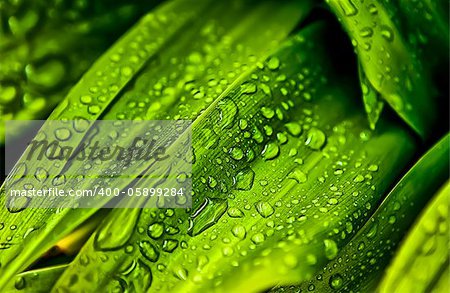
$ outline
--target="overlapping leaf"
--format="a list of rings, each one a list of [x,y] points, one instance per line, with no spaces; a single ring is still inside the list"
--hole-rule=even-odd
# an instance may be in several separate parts
[[[353,104],[354,92],[342,86],[327,69],[329,64],[320,39],[322,28],[315,26],[308,28],[285,44],[273,55],[253,70],[245,72],[232,84],[193,122],[193,141],[195,153],[193,172],[194,206],[192,210],[113,210],[55,285],[54,290],[86,289],[95,290],[102,288],[122,290],[181,291],[186,292],[212,290],[257,291],[281,282],[288,283],[307,278],[330,259],[334,259],[339,251],[373,213],[387,188],[414,151],[414,142],[407,132],[383,120],[377,133],[364,128],[364,114]]]
[[[387,271],[379,287],[379,292],[394,292],[398,291],[419,292],[443,292],[448,289],[449,279],[449,258],[448,211],[450,191],[450,186],[448,181],[443,188],[438,192],[417,221],[408,235]]]
[[[391,2],[372,0],[363,2],[350,0],[326,0],[343,25],[351,39],[364,72],[362,83],[363,88],[373,88],[379,93],[380,97],[390,105],[400,117],[422,136],[428,136],[432,127],[436,122],[436,92],[431,81],[432,76],[429,71],[424,70],[424,63],[428,63],[428,56],[419,55],[420,46],[415,42],[410,41],[421,37],[420,33],[410,28],[403,31],[406,23],[415,22],[413,15],[408,13],[401,15],[396,10],[397,6]],[[373,102],[366,99],[369,120],[373,126],[380,111],[376,111],[373,106]],[[448,40],[448,29],[443,29],[441,17],[431,18],[430,23],[439,24],[438,30],[443,30]],[[402,8],[407,10],[418,4],[411,2]],[[431,7],[433,13],[439,11],[432,8],[432,3],[427,2],[422,5]],[[408,20],[403,20],[400,16],[404,17]],[[364,85],[369,82],[370,86]]]
[[[419,213],[430,198],[448,178],[449,160],[449,136],[447,135],[418,161],[399,182],[382,203],[376,212],[339,253],[336,258],[316,274],[309,282],[305,282],[294,289],[321,292],[347,292],[351,290],[359,292],[371,292],[375,290],[398,245],[405,235]],[[416,269],[420,270],[420,278],[426,275],[423,270],[424,267],[432,274],[448,265],[448,253],[446,235],[440,234],[435,230],[426,236],[423,233],[422,223],[413,228],[414,245],[406,244],[404,249],[410,258],[420,260],[416,248],[426,244],[415,237],[425,237],[431,241],[441,238],[436,256],[423,259],[434,264],[435,271],[432,266],[415,266],[399,261],[382,287],[382,292],[425,292],[418,288],[420,283],[412,281],[404,267],[398,267],[406,264],[412,271]],[[438,204],[433,202],[431,210],[424,215],[422,222],[431,223],[436,230],[439,223],[445,226],[445,211],[448,207],[442,201],[447,200],[446,195],[442,195]],[[435,242],[428,242],[427,246]],[[439,212],[435,210],[439,206]],[[403,288],[402,284],[408,286]],[[428,238],[432,234],[432,238]]]
[[[153,118],[158,109],[173,119],[183,117],[194,118],[213,102],[217,96],[243,72],[263,58],[287,35],[309,8],[309,2],[286,1],[282,3],[274,1],[236,1],[218,4],[207,1],[180,0],[171,2],[148,15],[120,40],[103,56],[95,63],[52,114],[50,120],[67,119],[82,123],[87,128],[82,132],[72,131],[70,144],[77,147],[90,127],[88,119],[97,119],[112,102],[117,102],[107,114],[119,119]],[[0,253],[0,287],[4,285],[12,275],[24,268],[54,243],[81,223],[95,211],[90,209],[39,209],[17,209],[10,211],[3,209],[0,233],[3,248]],[[20,187],[30,183],[37,189],[53,182],[52,178],[45,178],[41,183],[34,175],[40,166],[31,162],[20,162],[7,180],[17,180],[13,186]],[[56,174],[68,166],[60,165],[45,166],[47,174]],[[83,182],[58,180],[58,185],[84,187]],[[40,130],[52,137],[51,120]],[[146,98],[135,102],[136,94]],[[122,114],[124,104],[130,110]],[[2,196],[1,203],[4,207],[6,197]],[[252,36],[247,35],[248,30],[252,32]],[[264,21],[265,27],[259,24]]]

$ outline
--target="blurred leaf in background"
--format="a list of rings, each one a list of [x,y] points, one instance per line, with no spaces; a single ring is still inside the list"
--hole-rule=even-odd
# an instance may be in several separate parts
[[[163,0],[141,1],[111,1],[107,0],[93,1],[59,1],[55,0],[45,1],[31,1],[4,1],[0,2],[0,113],[2,121],[13,119],[35,120],[45,118],[64,97],[81,76],[106,49],[119,37],[144,13],[161,2]],[[0,142],[4,143],[4,127],[3,122],[0,126]]]

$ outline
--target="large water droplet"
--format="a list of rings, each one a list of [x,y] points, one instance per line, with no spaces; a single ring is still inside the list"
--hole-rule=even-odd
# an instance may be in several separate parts
[[[339,274],[334,274],[336,275],[332,275],[329,280],[329,285],[333,290],[337,290],[342,288],[343,284],[343,279],[341,275]]]
[[[352,1],[353,0],[340,0],[339,3],[339,5],[344,13],[344,15],[348,17],[353,16],[354,16],[358,13],[358,9],[357,9]]]
[[[314,150],[319,150],[325,145],[326,139],[324,132],[317,128],[311,128],[308,132],[307,134],[307,138],[304,144]]]
[[[271,57],[267,62],[267,67],[271,70],[277,70],[280,66],[280,61],[277,57],[273,56],[275,57]]]
[[[285,124],[285,126],[287,130],[292,136],[296,136],[296,137],[300,135],[302,131],[302,128],[300,124],[296,122],[292,122]]]
[[[265,118],[269,119],[273,118],[274,114],[275,116],[275,111],[273,109],[266,107],[262,107],[261,109],[261,113]]]
[[[171,253],[172,252],[178,247],[178,240],[174,239],[167,239],[163,241],[163,245],[162,249],[163,251]]]
[[[66,180],[66,176],[64,175],[58,175],[53,178],[52,183],[55,186],[59,186],[65,184]]]
[[[377,172],[379,167],[377,165],[373,164],[369,166],[368,169],[369,171],[373,172]]]
[[[254,234],[251,238],[251,241],[255,244],[259,244],[265,241],[265,238],[264,234],[260,233],[258,233]]]
[[[241,85],[241,92],[244,94],[253,94],[257,92],[257,87],[254,83],[250,82],[247,82]]]
[[[372,3],[368,5],[369,11],[372,15],[374,15],[378,14],[378,9],[375,4]]]
[[[237,147],[232,147],[230,150],[230,156],[235,160],[240,160],[244,157],[244,153],[241,148]]]
[[[270,203],[263,201],[259,201],[259,202],[255,204],[255,206],[259,214],[264,218],[266,218],[270,216],[274,213],[274,209]]]
[[[293,171],[288,174],[288,178],[292,179],[298,182],[299,183],[305,183],[307,180],[307,176],[304,172],[297,168],[296,167]]]
[[[17,213],[23,211],[29,204],[31,200],[31,197],[27,197],[21,196],[19,197],[9,197],[8,200],[7,208],[10,213]]]
[[[263,158],[267,160],[270,160],[275,158],[279,155],[280,149],[277,143],[275,142],[270,142],[266,144],[262,152]]]
[[[95,115],[99,113],[101,110],[100,106],[96,105],[90,105],[88,108],[88,112],[91,114]]]
[[[365,180],[364,176],[363,176],[360,174],[358,174],[358,175],[354,177],[353,181],[356,183],[360,183],[364,181]]]
[[[17,277],[14,283],[14,285],[15,289],[20,290],[24,289],[26,286],[26,282],[24,277],[20,276],[18,277]]]
[[[71,137],[71,133],[70,130],[64,127],[65,128],[59,128],[55,130],[55,134],[54,132],[56,138],[61,141],[65,141],[69,139]]]
[[[238,190],[249,190],[252,188],[254,180],[255,174],[253,170],[249,167],[247,167],[239,172],[236,176],[236,181],[235,188]]]
[[[86,131],[89,127],[90,124],[88,120],[82,117],[75,117],[73,123],[73,127],[75,130],[76,131],[81,133],[82,132]]]
[[[392,42],[394,38],[394,33],[391,28],[385,25],[381,25],[380,27],[381,31],[381,34],[383,38],[389,42]]]
[[[151,286],[152,280],[152,274],[150,268],[140,260],[138,260],[132,271],[126,275],[125,279],[130,292],[147,292]]]
[[[373,30],[369,27],[367,27],[360,30],[360,36],[366,38],[371,37],[373,34]],[[366,91],[367,93],[367,88]]]
[[[83,104],[91,104],[93,100],[91,96],[87,95],[84,95],[80,97],[80,102]]]
[[[47,171],[43,168],[42,167],[38,167],[35,172],[35,177],[39,182],[43,182],[47,179],[49,175]]]
[[[239,224],[237,225],[235,225],[232,229],[232,234],[237,238],[242,240],[245,239],[247,233],[245,227]]]
[[[213,127],[215,132],[220,135],[221,131],[221,130],[229,128],[232,126],[238,112],[238,108],[235,102],[230,99],[231,98],[224,98],[223,100],[219,101],[215,110],[215,113],[217,113],[217,117],[218,121],[216,121]]]
[[[232,207],[228,209],[227,214],[232,218],[240,218],[244,217],[244,213],[238,208],[234,207]]]
[[[133,69],[131,67],[127,66],[121,68],[121,73],[124,77],[128,77],[132,75],[133,73]]]
[[[222,216],[226,211],[228,207],[228,203],[226,199],[214,198],[206,198],[202,204],[191,216],[189,223],[188,234],[191,236],[195,236],[209,228],[215,224]]]
[[[156,239],[160,238],[163,235],[164,231],[164,223],[160,222],[156,222],[148,226],[147,233],[151,238]]]
[[[375,237],[378,231],[378,224],[377,222],[373,222],[366,235],[367,237],[367,238],[371,239]]]
[[[336,257],[338,253],[338,248],[336,242],[330,239],[325,239],[324,241],[325,251],[325,255],[327,259],[331,260],[335,258],[337,258]]]

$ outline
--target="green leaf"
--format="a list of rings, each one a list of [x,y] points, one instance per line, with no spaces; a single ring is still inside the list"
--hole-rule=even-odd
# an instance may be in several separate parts
[[[194,201],[192,210],[173,209],[113,210],[55,285],[54,289],[64,290],[74,286],[79,290],[129,290],[189,292],[226,291],[244,292],[261,290],[280,283],[288,283],[309,277],[330,259],[334,259],[340,250],[373,213],[384,193],[411,157],[416,144],[407,131],[383,119],[375,133],[364,127],[362,111],[353,102],[356,94],[342,85],[336,74],[331,74],[321,38],[323,26],[311,26],[289,40],[264,62],[245,71],[231,84],[194,120],[192,140],[196,158],[193,167],[193,187]],[[80,259],[89,259],[85,264],[80,263]]]
[[[176,32],[190,21],[203,6],[198,4],[197,9],[186,9],[190,1],[179,1],[170,3],[158,9],[159,14],[171,13],[163,21],[173,20],[171,26],[167,27],[154,18],[152,13],[148,15],[109,50],[109,54],[100,57],[74,88],[69,93],[50,116],[49,120],[56,120],[64,118],[83,122],[86,118],[95,119],[126,83],[130,81],[131,75],[109,75],[112,86],[106,102],[102,103],[99,111],[94,114],[88,113],[90,105],[79,105],[78,101],[83,97],[89,95],[91,90],[98,82],[97,71],[103,74],[119,70],[125,61],[121,60],[117,62],[111,57],[128,47],[130,53],[142,50],[143,57],[139,58],[137,63],[131,63],[135,72],[165,44]],[[14,246],[8,245],[0,253],[0,288],[5,284],[7,280],[17,272],[25,268],[55,243],[59,239],[71,231],[96,211],[91,209],[80,209],[76,210],[66,209],[59,210],[51,209],[21,209],[10,211],[5,209],[5,191],[3,187],[0,202],[2,209],[2,227],[9,227],[14,226],[14,235],[22,235]],[[11,185],[20,188],[26,184],[30,184],[38,189],[44,187],[46,182],[40,182],[34,176],[40,167],[46,168],[48,174],[58,174],[64,167],[63,163],[58,167],[52,166],[40,166],[39,162],[19,162],[6,180],[21,179]],[[81,142],[84,134],[74,131],[69,144],[75,147]],[[45,124],[41,130],[44,133],[51,133],[51,121]],[[136,44],[136,39],[145,44],[145,51],[130,44]],[[10,236],[7,229],[1,229],[0,236],[5,239]],[[45,201],[50,200],[46,198],[42,204],[46,206]],[[152,33],[147,32],[152,27]],[[101,96],[98,92],[95,97]]]
[[[50,292],[54,284],[64,271],[67,267],[67,265],[59,265],[46,268],[33,270],[29,271],[19,274],[14,278],[12,278],[2,291],[6,293],[15,293],[19,292],[24,293],[45,293]]]
[[[309,282],[305,282],[295,289],[301,290],[314,289],[318,292],[347,292],[351,290],[358,292],[373,292],[376,288],[385,269],[389,263],[397,247],[423,207],[431,197],[448,178],[449,160],[449,136],[447,135],[418,161],[397,184],[384,200],[371,218],[367,220],[365,224],[351,240],[339,253],[335,259],[320,270]],[[400,278],[408,278],[404,271],[399,269],[399,264],[391,275]],[[415,246],[408,245],[407,251],[416,253],[418,250],[408,250],[423,244],[423,242],[416,242]],[[405,279],[405,282],[417,289],[419,284],[409,279]],[[390,286],[386,292],[408,292]],[[424,265],[418,268],[423,278],[423,267],[432,268]],[[438,264],[446,260],[441,258],[435,258]],[[411,233],[419,233],[414,231],[419,229],[416,225]],[[435,237],[442,237],[436,233]],[[440,210],[444,206],[440,205]],[[393,285],[398,285],[394,281]]]
[[[99,119],[106,108],[111,107],[102,119],[140,119],[170,118],[177,119],[181,117],[195,118],[211,104],[219,94],[249,68],[254,67],[259,60],[263,60],[287,35],[310,9],[310,2],[286,1],[243,2],[239,1],[217,3],[210,1],[179,0],[169,2],[146,16],[101,57],[96,62],[50,116],[40,132],[53,136],[51,120],[70,119],[87,126],[83,132],[73,131],[69,145],[75,147],[81,142],[91,126],[89,120]],[[24,269],[56,242],[74,229],[94,213],[95,209],[19,209],[7,211],[4,207],[1,212],[2,224],[0,234],[2,239],[12,236],[16,237],[15,245],[9,245],[0,251],[0,289],[17,272]],[[53,178],[46,178],[46,182],[41,182],[34,177],[39,167],[46,167],[48,174],[57,174],[64,169],[77,170],[81,165],[40,166],[38,162],[19,162],[7,180],[19,179],[11,185],[20,188],[26,184],[32,184],[36,190],[51,182]],[[88,183],[66,178],[62,187],[89,188]],[[134,101],[137,94],[147,97],[142,108],[139,103],[134,110],[130,103]],[[1,205],[5,207],[6,191],[2,189]],[[108,187],[108,182],[100,178],[95,182]],[[107,175],[111,166],[98,167]],[[155,117],[159,112],[167,116]],[[127,183],[123,182],[124,186],[114,186],[123,189]],[[41,199],[44,207],[47,199]]]
[[[440,285],[444,289],[448,289],[448,284],[443,283],[448,279],[449,258],[448,213],[448,209],[450,197],[450,185],[448,181],[443,188],[437,193],[417,220],[396,254],[393,261],[387,270],[384,278],[379,287],[379,292],[433,292],[444,292],[439,290]],[[442,279],[443,284],[439,284]]]
[[[363,69],[359,65],[359,71],[358,71],[361,84],[364,106],[366,111],[371,129],[375,129],[376,124],[380,116],[384,106],[384,102],[377,91],[375,90],[366,76]]]
[[[422,61],[417,54],[417,47],[407,42],[408,35],[400,30],[401,25],[393,15],[394,5],[383,1],[373,0],[366,1],[340,0],[327,0],[327,2],[339,19],[351,38],[366,78],[371,85],[380,95],[411,128],[423,137],[431,133],[434,124],[437,111],[434,99],[435,93],[432,86],[430,73],[424,70]]]

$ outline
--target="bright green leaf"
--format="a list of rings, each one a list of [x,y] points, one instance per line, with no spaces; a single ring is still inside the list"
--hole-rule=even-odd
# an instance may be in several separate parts
[[[51,115],[41,131],[52,135],[51,120],[69,119],[76,121],[74,128],[83,127],[83,131],[72,131],[71,146],[78,146],[91,125],[87,119],[98,119],[111,103],[115,103],[103,118],[122,119],[157,119],[163,113],[174,119],[182,117],[195,118],[212,103],[216,102],[216,98],[244,72],[266,57],[289,33],[310,8],[310,2],[287,1],[281,4],[275,1],[265,1],[257,5],[251,1],[230,6],[224,2],[180,0],[167,3],[145,17],[97,61]],[[2,209],[2,227],[14,227],[14,229],[0,229],[0,236],[5,238],[11,236],[10,230],[18,237],[14,245],[0,251],[0,288],[17,272],[24,269],[57,241],[66,235],[96,211],[92,209],[21,209],[13,212]],[[19,163],[8,179],[20,178],[13,186],[19,187],[31,183],[37,190],[45,185],[33,176],[41,166],[36,162],[29,162],[25,165]],[[152,99],[133,110],[129,103],[138,93],[143,96],[151,95]],[[63,182],[65,187],[88,188],[87,183],[69,179]],[[48,174],[55,174],[69,166],[48,166]],[[82,165],[75,163],[69,167],[76,171]],[[107,92],[91,90],[102,85]],[[108,186],[108,182],[99,178],[99,184]],[[125,108],[130,109],[126,117],[121,117]],[[4,207],[6,196],[1,196],[0,202]],[[103,170],[106,174],[112,166],[107,165]],[[183,104],[184,98],[189,100],[188,106]],[[227,105],[220,105],[226,110]],[[259,24],[264,21],[265,27]],[[163,95],[158,99],[153,98]]]
[[[387,267],[397,247],[414,221],[416,217],[430,198],[448,178],[449,160],[449,136],[447,135],[418,161],[397,184],[393,190],[388,194],[374,214],[361,229],[354,225],[352,229],[357,233],[339,253],[335,259],[317,272],[315,276],[296,289],[305,290],[313,288],[319,292],[347,292],[351,290],[361,292],[374,292],[383,273],[383,269]],[[420,272],[420,278],[426,278],[423,269],[432,270],[433,266],[417,266],[400,261],[392,271],[391,276],[397,280],[404,277],[404,283],[408,285],[407,289],[416,289],[420,292],[425,292],[418,289],[419,283],[408,278],[408,273],[399,267],[405,265],[412,269],[411,273],[417,268]],[[435,269],[442,268],[448,265],[448,252],[446,239],[440,246],[437,257],[426,258],[422,261],[433,263]],[[412,260],[416,258],[420,261],[416,247],[422,247],[423,243],[416,237],[426,237],[421,234],[414,237],[413,246],[407,239],[404,250],[399,256],[406,253]],[[394,287],[397,285],[402,286],[403,282],[387,281],[390,285],[383,292],[410,292],[404,287]],[[435,212],[436,205],[432,204],[431,212],[445,226],[445,216]],[[414,226],[411,233],[415,235],[423,231],[420,222],[418,226]],[[439,204],[439,211],[446,213],[448,206],[448,204]],[[430,218],[432,225],[437,223],[433,217],[424,216],[424,221]],[[440,200],[448,200],[448,194],[440,196]],[[435,237],[446,238],[447,235],[441,235],[434,232]]]
[[[448,284],[438,284],[441,279],[448,281],[449,255],[449,240],[448,229],[449,220],[448,210],[450,199],[450,184],[447,182],[443,188],[439,191],[428,205],[409,233],[386,272],[386,274],[379,287],[379,292],[429,292],[436,287],[443,286],[443,289],[448,289]]]
[[[356,107],[352,91],[339,87],[340,83],[328,70],[328,62],[319,37],[324,28],[311,26],[279,48],[277,52],[256,68],[246,71],[217,98],[194,122],[192,139],[196,158],[193,168],[194,206],[191,211],[146,209],[142,210],[113,210],[104,223],[90,239],[75,260],[54,286],[60,289],[76,286],[80,290],[120,287],[123,291],[139,285],[144,289],[182,292],[229,291],[244,292],[261,290],[280,283],[287,283],[310,277],[318,268],[337,256],[340,250],[373,213],[386,190],[411,157],[415,143],[407,131],[382,120],[377,131],[373,132],[365,128],[363,110]],[[123,231],[129,231],[130,235],[117,242],[112,236],[107,247],[102,244],[105,235],[122,235]],[[162,230],[156,238],[145,232]],[[91,259],[88,265],[80,264],[79,259]],[[124,223],[125,215],[136,220]],[[290,133],[280,140],[280,134],[285,132]],[[90,282],[88,276],[93,276],[96,282]],[[211,141],[215,141],[213,149],[209,147]],[[237,157],[236,147],[242,150]],[[349,222],[355,229],[349,229]]]

